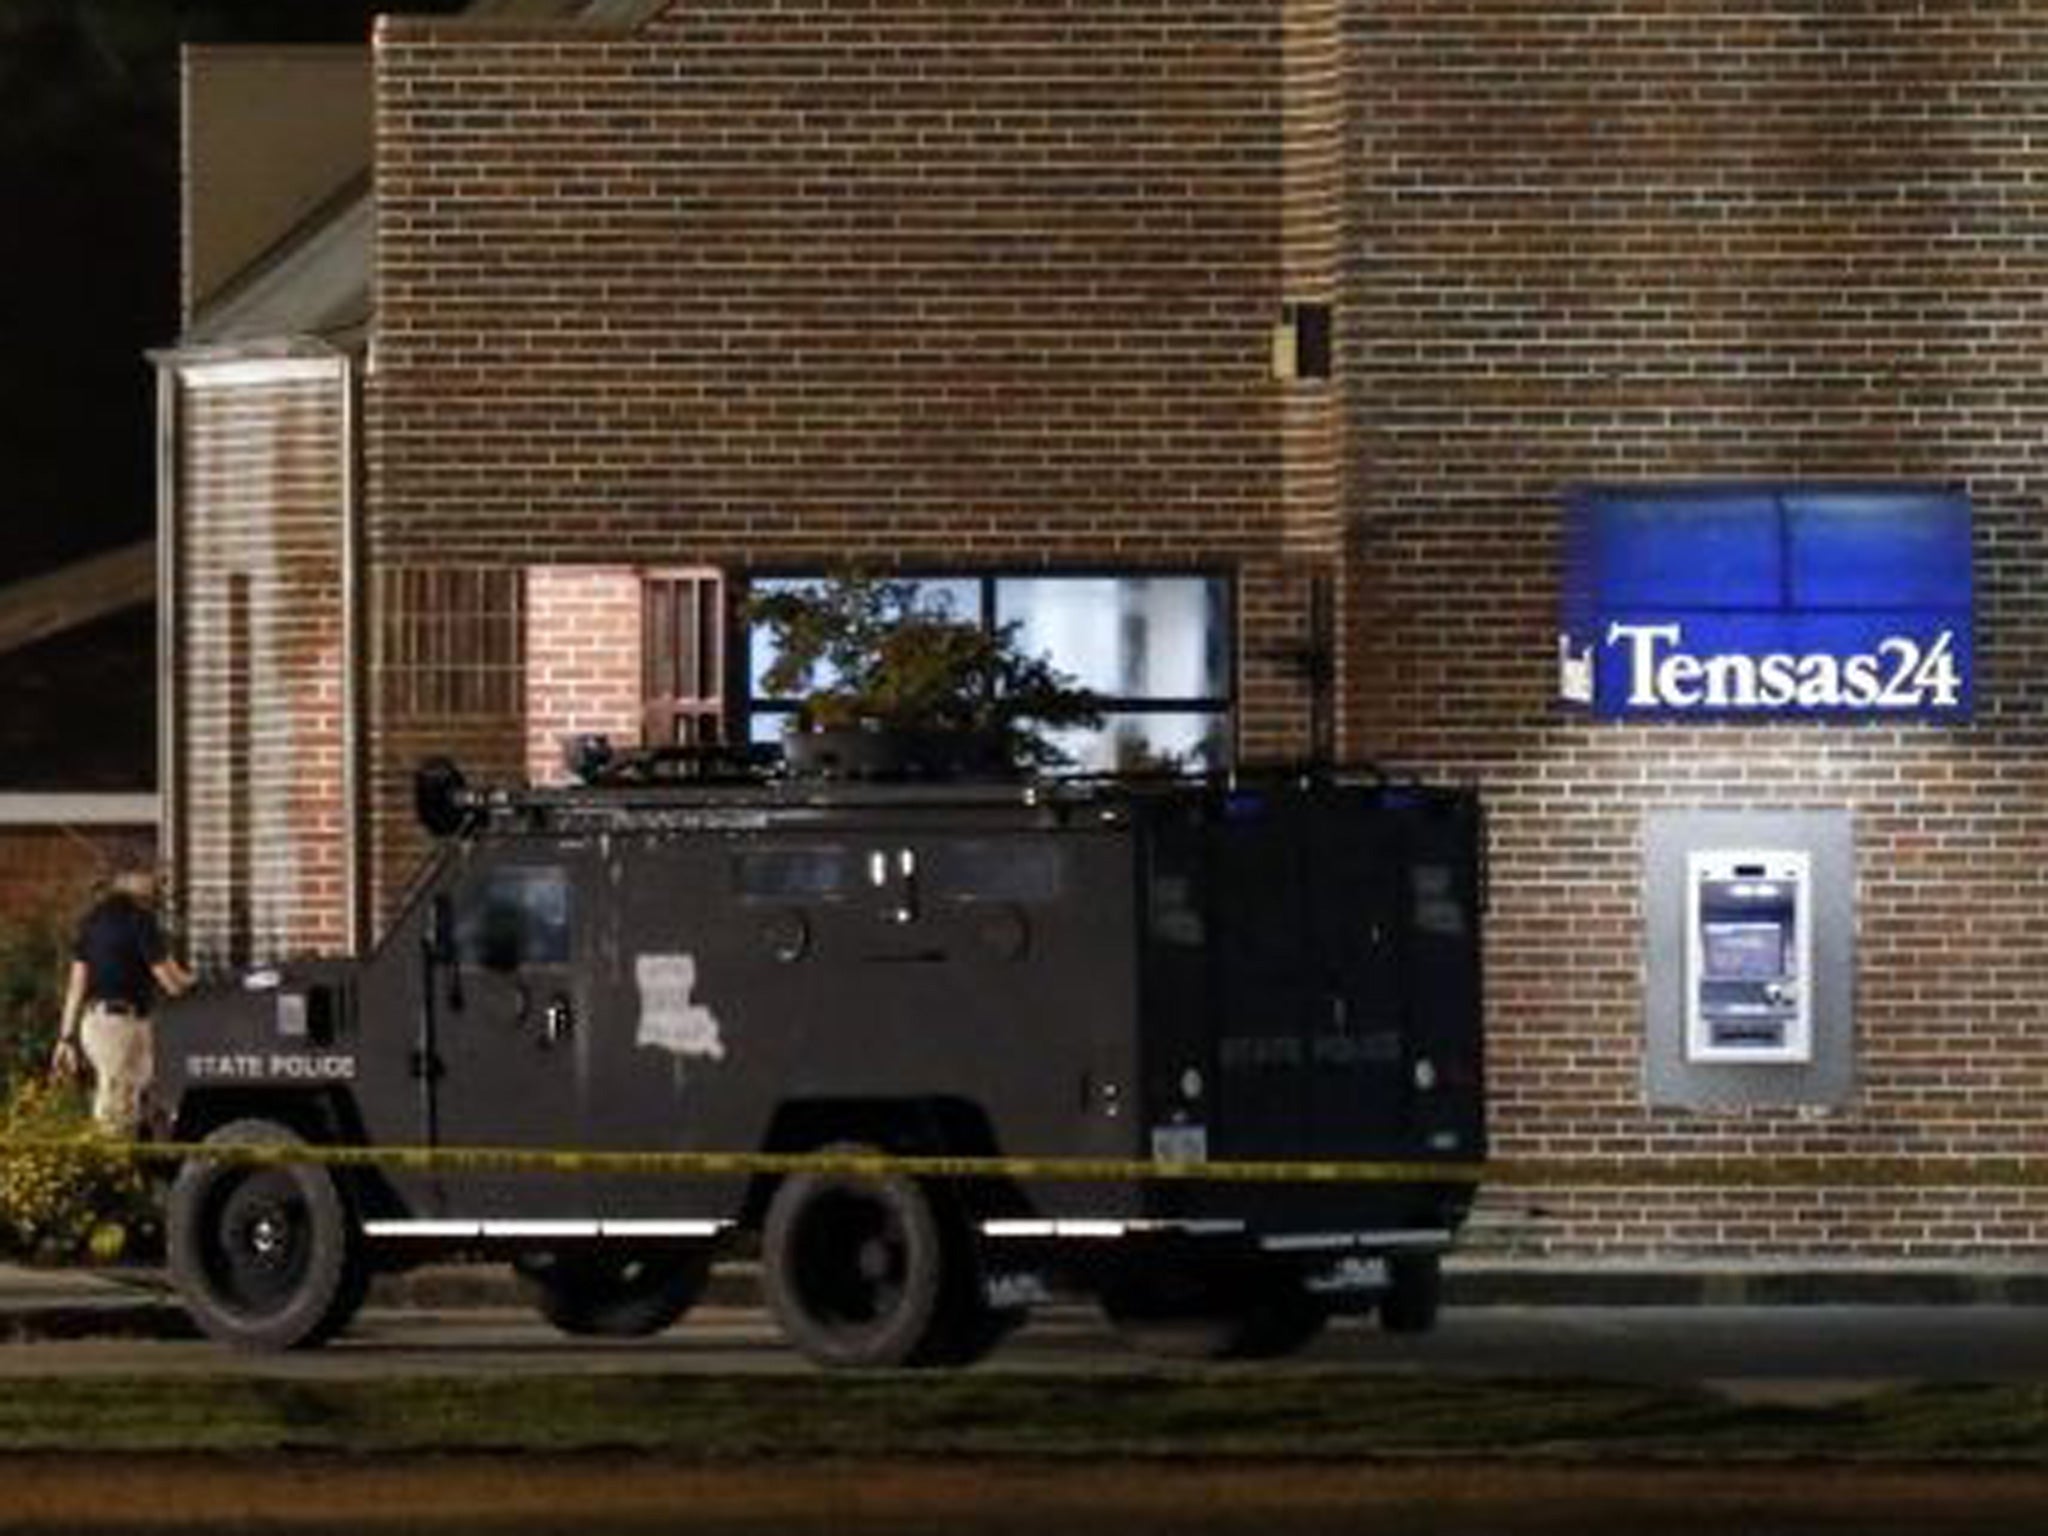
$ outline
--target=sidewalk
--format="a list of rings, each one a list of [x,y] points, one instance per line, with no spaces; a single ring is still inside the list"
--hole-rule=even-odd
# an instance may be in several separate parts
[[[1942,1261],[1760,1261],[1740,1265],[1708,1261],[1542,1261],[1486,1256],[1456,1256],[1445,1263],[1445,1305],[1452,1307],[1808,1306],[1813,1305],[1918,1306],[2007,1305],[2048,1307],[2048,1263],[1963,1265]],[[175,1339],[197,1337],[166,1276],[154,1268],[46,1269],[0,1264],[0,1343],[89,1338]],[[460,1310],[526,1307],[520,1288],[505,1264],[434,1265],[374,1282],[369,1306],[396,1310]],[[759,1270],[750,1262],[720,1265],[706,1300],[715,1306],[759,1306]]]
[[[2005,1260],[1975,1264],[1946,1260],[1870,1260],[1786,1259],[1742,1261],[1706,1260],[1544,1260],[1470,1254],[1445,1260],[1445,1303],[1449,1306],[1791,1306],[1814,1305],[1915,1306],[1992,1305],[2048,1306],[2048,1255],[2033,1265]]]
[[[0,1263],[0,1344],[95,1338],[165,1339],[198,1336],[163,1275],[151,1269],[50,1269]]]

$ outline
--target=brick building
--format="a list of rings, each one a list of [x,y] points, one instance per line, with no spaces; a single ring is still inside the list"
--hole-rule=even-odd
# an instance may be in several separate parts
[[[175,673],[166,806],[184,916],[204,955],[239,958],[367,942],[418,855],[407,776],[420,755],[449,751],[485,779],[548,773],[563,730],[662,737],[761,728],[731,602],[747,583],[856,564],[925,574],[1109,686],[1128,735],[1246,763],[1305,755],[1327,652],[1339,754],[1478,781],[1493,807],[1490,1074],[1499,1151],[1615,1160],[1772,1152],[1941,1158],[2031,1151],[2040,1139],[2046,961],[2028,939],[2048,910],[2043,475],[2042,78],[2048,78],[2048,18],[2003,0],[1523,5],[1511,0],[682,0],[679,4],[502,0],[455,19],[386,18],[364,55],[201,51],[189,61],[188,333],[162,360]],[[1564,493],[1578,485],[1756,484],[1788,493],[1842,483],[1950,487],[1974,518],[1974,706],[1965,716],[1589,720],[1557,699]],[[1831,1085],[1674,1103],[1649,1068],[1658,988],[1647,857],[1660,815],[1750,812],[1835,816],[1855,853],[1842,908],[1853,948]],[[1960,1179],[1954,1189],[1547,1190],[1521,1241],[1576,1253],[2013,1255],[2048,1236],[2048,1204]]]

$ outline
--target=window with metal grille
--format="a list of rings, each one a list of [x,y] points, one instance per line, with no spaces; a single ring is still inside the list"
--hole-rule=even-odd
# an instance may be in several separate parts
[[[495,568],[391,567],[381,573],[376,659],[393,714],[412,719],[452,720],[516,716],[522,707],[524,592],[522,571]]]
[[[651,571],[643,578],[643,743],[647,745],[711,744],[724,739],[725,616],[723,579],[716,570]]]

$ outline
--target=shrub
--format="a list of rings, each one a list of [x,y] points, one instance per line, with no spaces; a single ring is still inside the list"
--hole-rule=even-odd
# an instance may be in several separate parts
[[[48,1072],[60,1016],[73,925],[87,893],[81,889],[54,893],[45,907],[0,922],[0,1255],[51,1264],[148,1252],[160,1241],[160,1223],[142,1165],[120,1152],[92,1126],[81,1085],[49,1081]]]
[[[41,1075],[47,1068],[58,1027],[69,948],[69,925],[52,907],[0,922],[0,1095],[9,1092],[15,1083]]]
[[[149,1186],[140,1163],[109,1141],[90,1123],[81,1088],[24,1074],[13,1082],[0,1109],[0,1249],[10,1257],[48,1263],[111,1259],[153,1240],[158,1225]]]

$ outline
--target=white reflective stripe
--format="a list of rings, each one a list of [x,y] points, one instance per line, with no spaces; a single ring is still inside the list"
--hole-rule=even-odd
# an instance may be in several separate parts
[[[985,1236],[1000,1238],[1037,1238],[1070,1237],[1113,1238],[1123,1236],[1128,1230],[1128,1224],[1122,1221],[1102,1220],[1003,1219],[983,1222],[980,1229]]]
[[[980,1229],[985,1236],[996,1238],[1071,1238],[1098,1239],[1151,1234],[1224,1235],[1244,1232],[1244,1223],[1232,1220],[1186,1220],[1160,1219],[1127,1221],[1107,1219],[999,1219],[982,1223]]]
[[[482,1223],[474,1221],[396,1220],[366,1221],[363,1226],[364,1235],[374,1238],[395,1237],[445,1239],[475,1238],[481,1235]]]
[[[1405,1249],[1440,1250],[1450,1247],[1452,1233],[1441,1229],[1409,1229],[1402,1230],[1342,1233],[1280,1234],[1260,1237],[1260,1246],[1270,1251],[1303,1251],[1357,1249],[1380,1250]]]
[[[421,1220],[387,1220],[366,1222],[363,1229],[366,1237],[432,1240],[504,1238],[711,1238],[733,1225],[729,1222],[713,1220]]]

